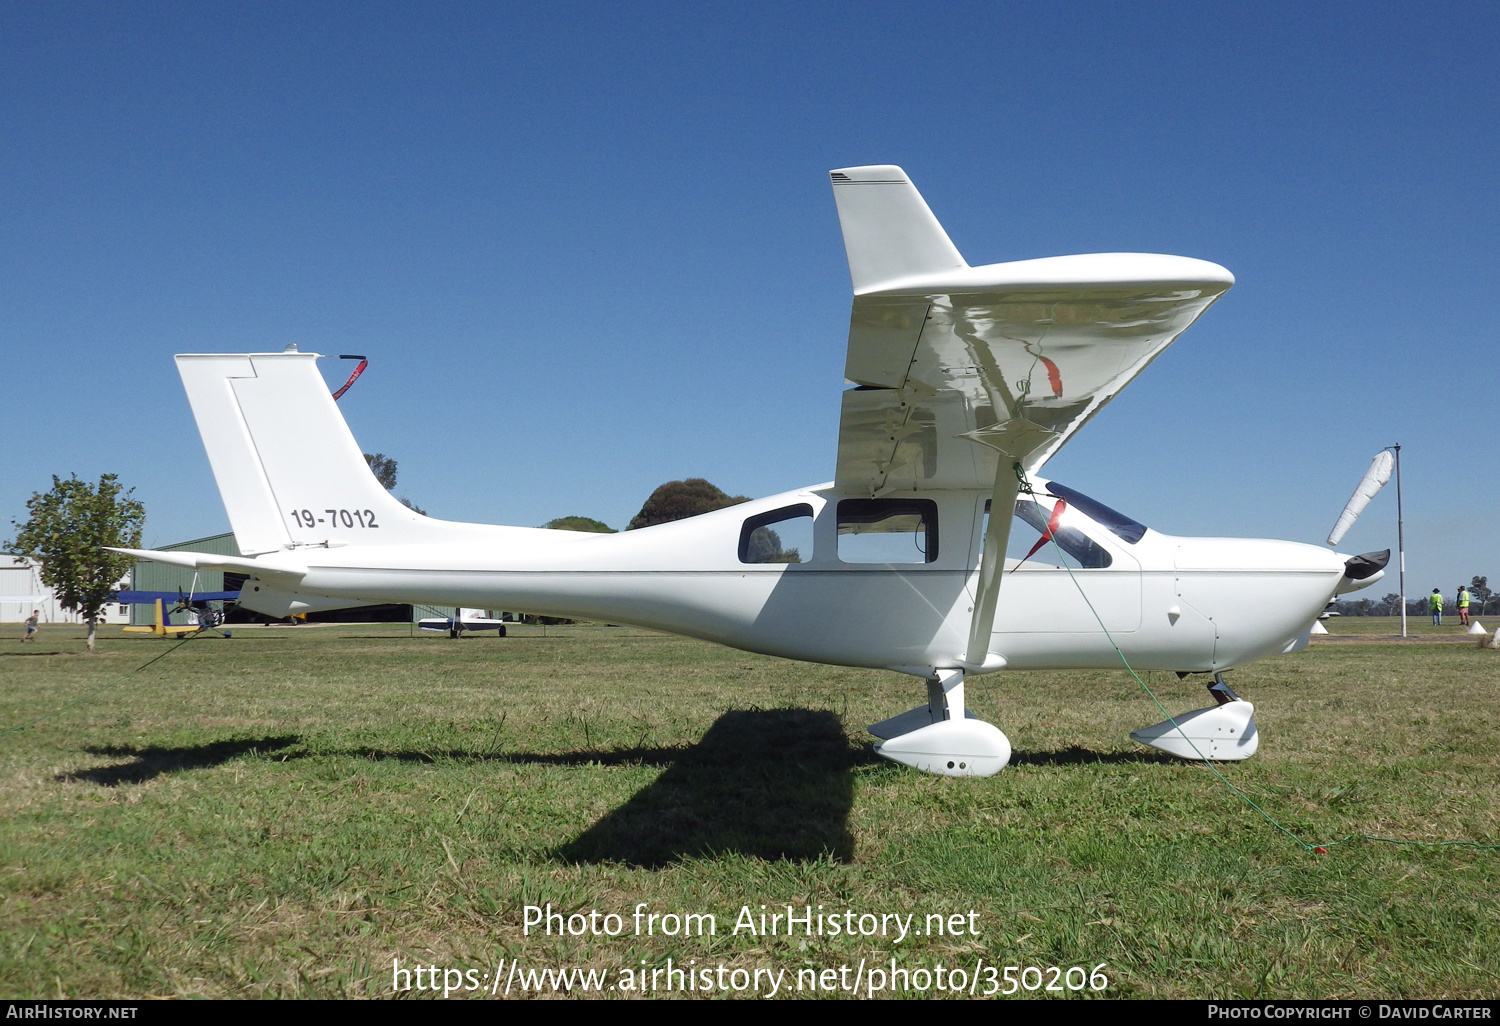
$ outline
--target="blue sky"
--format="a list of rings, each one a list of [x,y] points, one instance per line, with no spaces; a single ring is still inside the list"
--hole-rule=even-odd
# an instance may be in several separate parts
[[[400,491],[442,518],[531,525],[574,513],[622,527],[659,482],[701,475],[733,493],[764,495],[832,477],[850,287],[826,171],[867,162],[903,165],[971,264],[1075,252],[1146,250],[1212,259],[1236,273],[1238,285],[1053,461],[1047,472],[1166,532],[1322,540],[1374,452],[1393,441],[1403,447],[1410,594],[1500,572],[1496,330],[1500,7],[1481,4],[331,4],[10,3],[0,8],[0,404],[0,525],[55,474],[116,472],[147,505],[149,545],[218,532],[228,526],[170,357],[177,352],[301,349],[369,354],[372,367],[341,404],[361,445],[400,461]],[[1387,488],[1340,547],[1355,552],[1395,544],[1395,489]]]

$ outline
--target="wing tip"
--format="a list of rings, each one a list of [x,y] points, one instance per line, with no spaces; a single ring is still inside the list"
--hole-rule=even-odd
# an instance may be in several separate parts
[[[1066,288],[1101,286],[1172,288],[1176,287],[1197,288],[1207,293],[1222,294],[1235,284],[1234,275],[1221,265],[1196,258],[1159,254],[1135,253],[1096,253],[1049,257],[957,268],[876,282],[857,293],[921,294],[947,291],[964,292],[993,289]]]
[[[956,270],[968,266],[904,170],[896,165],[871,165],[831,170],[830,176],[855,294],[879,290],[887,283],[911,277]]]
[[[895,165],[866,165],[836,169],[829,172],[831,182],[835,185],[882,184],[911,185],[910,180],[902,168]]]

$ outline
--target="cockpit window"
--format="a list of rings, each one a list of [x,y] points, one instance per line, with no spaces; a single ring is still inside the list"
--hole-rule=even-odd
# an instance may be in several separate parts
[[[938,556],[938,520],[936,502],[924,499],[844,499],[837,506],[837,551],[839,560],[846,563],[872,563],[901,564],[934,562]]]
[[[1147,530],[1146,526],[1075,490],[1051,481],[1047,487],[1051,495],[1065,500],[1071,506],[1079,510],[1095,522],[1105,527],[1122,540],[1131,544],[1137,543]]]
[[[748,518],[743,525],[739,545],[739,559],[745,563],[795,564],[810,560],[813,549],[813,511],[811,505],[803,503],[775,510]]]

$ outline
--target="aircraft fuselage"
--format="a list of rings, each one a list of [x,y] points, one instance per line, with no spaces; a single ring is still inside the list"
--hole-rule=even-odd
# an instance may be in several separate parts
[[[506,609],[660,629],[766,654],[833,664],[891,668],[922,675],[961,663],[971,619],[988,494],[950,490],[908,497],[933,503],[935,552],[921,562],[844,562],[841,556],[840,501],[856,499],[826,484],[757,500],[673,523],[612,535],[430,521],[432,540],[416,544],[367,546],[358,538],[338,538],[294,550],[307,569],[293,593],[263,581],[246,585],[241,604],[272,615],[345,606],[361,599]],[[1173,537],[1148,530],[1130,543],[1071,507],[1066,521],[1108,555],[1069,571],[1044,547],[1031,562],[1007,561],[990,648],[1012,669],[1118,667],[1111,637],[1137,669],[1213,672],[1304,647],[1313,622],[1344,581],[1344,557],[1314,546],[1284,541]],[[746,562],[745,540],[758,519],[801,506],[810,512],[811,552],[797,552],[798,562]]]

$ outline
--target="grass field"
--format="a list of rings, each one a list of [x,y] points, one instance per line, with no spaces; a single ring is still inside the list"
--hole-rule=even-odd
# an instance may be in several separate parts
[[[1005,729],[1017,751],[1009,768],[991,780],[931,778],[879,760],[862,726],[918,703],[920,684],[894,674],[791,663],[640,631],[602,628],[519,628],[508,639],[412,637],[406,627],[239,628],[232,639],[175,643],[105,631],[97,657],[84,656],[82,630],[48,627],[34,646],[0,627],[0,728],[41,716],[171,651],[123,683],[0,741],[0,991],[5,997],[387,997],[404,981],[418,997],[462,971],[454,997],[553,990],[538,970],[597,969],[604,985],[667,994],[668,966],[715,971],[713,995],[753,979],[765,995],[779,970],[781,994],[838,996],[873,968],[935,971],[961,969],[976,994],[1025,982],[1018,996],[1088,996],[1068,987],[1100,964],[1113,997],[1490,997],[1500,994],[1500,851],[1351,841],[1313,855],[1271,826],[1205,769],[1139,748],[1125,734],[1162,717],[1124,672],[1003,674],[970,683],[970,708]],[[1414,619],[1414,640],[1392,642],[1400,621],[1336,619],[1309,650],[1232,673],[1234,687],[1257,705],[1262,753],[1222,772],[1289,830],[1312,844],[1360,833],[1407,840],[1500,842],[1496,724],[1500,722],[1500,654]],[[814,913],[913,916],[908,936],[820,936],[733,932],[742,907],[759,914],[814,908]],[[523,928],[526,905],[621,917],[619,935],[550,936]],[[637,935],[632,912],[714,914],[714,936]],[[1172,712],[1208,704],[1201,679],[1147,676]],[[943,935],[917,935],[940,913]],[[439,972],[401,980],[417,964]]]

